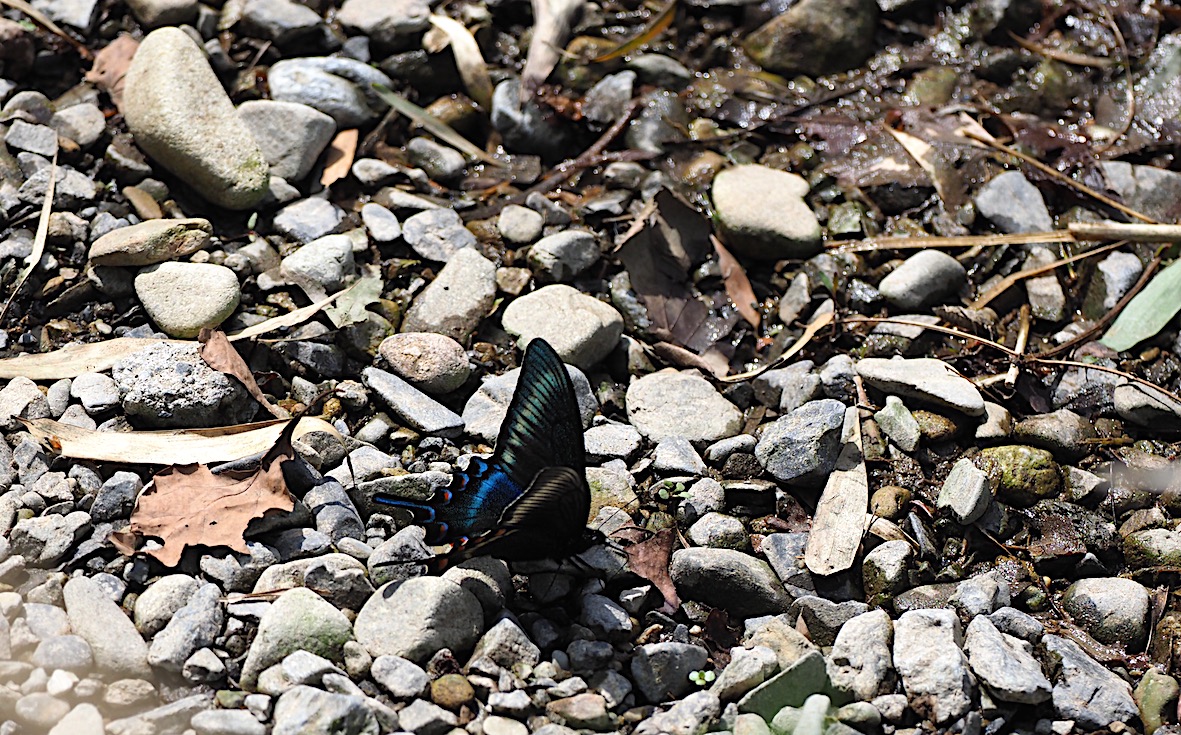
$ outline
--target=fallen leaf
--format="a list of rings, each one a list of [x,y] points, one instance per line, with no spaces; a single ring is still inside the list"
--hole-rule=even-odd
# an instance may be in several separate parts
[[[949,177],[954,176],[955,172],[930,144],[914,135],[888,127],[886,129],[930,177],[941,200],[945,203],[956,200],[952,193]]]
[[[624,546],[628,559],[628,567],[632,572],[649,581],[663,594],[665,602],[664,609],[668,611],[676,610],[681,604],[674,584],[669,575],[669,563],[677,538],[675,528],[665,528],[646,540]]]
[[[183,344],[193,344],[182,340],[167,340],[121,337],[100,342],[84,344],[71,344],[47,353],[24,354],[9,358],[0,359],[0,379],[9,379],[20,376],[27,377],[35,381],[72,378],[84,373],[101,372],[108,370],[121,359],[154,345],[162,343]]]
[[[758,300],[754,293],[746,273],[738,261],[715,236],[711,235],[710,240],[718,256],[720,269],[728,296],[743,317],[755,328],[759,327],[761,316],[756,306]]]
[[[233,376],[245,387],[249,394],[274,416],[280,419],[290,418],[287,413],[270,402],[257,384],[250,369],[222,331],[203,328],[197,340],[202,344],[199,350],[200,357],[213,369]]]
[[[357,282],[345,289],[306,306],[297,309],[286,314],[270,318],[265,321],[242,330],[228,335],[228,339],[232,342],[255,337],[278,329],[295,326],[306,321],[320,311],[339,299],[344,297],[361,282]]]
[[[819,499],[805,550],[804,561],[811,573],[828,576],[848,569],[854,565],[864,530],[864,515],[869,502],[867,471],[863,454],[859,409],[855,407],[848,407],[845,413],[842,434],[842,446],[835,468],[829,477]]]
[[[556,66],[574,25],[581,15],[585,5],[584,0],[532,0],[534,23],[531,40],[521,78],[520,99],[523,103],[541,87]]]
[[[338,132],[330,144],[325,155],[325,164],[320,181],[321,185],[326,187],[347,176],[352,166],[358,142],[359,130],[354,128]]]
[[[198,546],[213,547],[224,546],[241,553],[249,553],[244,537],[251,521],[274,511],[289,512],[294,508],[294,499],[286,485],[282,470],[283,463],[293,459],[292,435],[297,422],[293,420],[286,423],[275,443],[263,458],[256,471],[229,471],[216,475],[204,464],[173,465],[157,473],[139,498],[127,529],[110,539],[123,554],[133,553],[132,539],[159,538],[163,545],[144,550],[167,567],[174,567],[179,563],[186,548]]]
[[[592,63],[601,63],[625,56],[652,42],[665,30],[669,27],[675,17],[677,4],[676,0],[672,0],[641,32],[634,37],[621,43],[613,49],[592,59]]]
[[[397,112],[404,115],[439,139],[468,156],[495,166],[502,165],[496,159],[466,139],[452,128],[433,116],[425,110],[397,94],[383,85],[374,83],[372,87],[378,96]]]
[[[364,275],[347,290],[347,294],[332,305],[324,309],[326,316],[339,328],[352,324],[365,321],[368,306],[379,301],[384,287],[384,281],[377,275]]]
[[[447,35],[461,78],[468,93],[484,110],[490,110],[493,87],[484,58],[472,33],[461,23],[447,16],[432,14],[429,21]]]
[[[832,323],[835,317],[832,311],[818,312],[809,323],[800,337],[786,350],[779,357],[763,366],[747,372],[720,378],[722,382],[728,383],[739,382],[756,377],[767,371],[785,365],[809,343],[822,328]]]
[[[138,41],[128,34],[122,34],[95,55],[93,67],[85,75],[85,80],[97,86],[106,92],[116,106],[122,111],[122,99],[124,79],[139,45]]]
[[[1181,260],[1177,260],[1155,275],[1142,291],[1129,302],[1099,342],[1116,351],[1129,350],[1141,341],[1151,338],[1164,328],[1181,309]]]
[[[287,422],[275,420],[217,428],[152,431],[102,432],[65,424],[49,419],[19,420],[35,439],[63,457],[130,464],[174,465],[231,461],[260,454],[273,445]],[[298,421],[294,434],[295,439],[312,432],[323,432],[343,439],[333,426],[320,418],[304,417]]]
[[[0,4],[13,8],[29,16],[38,24],[66,41],[75,48],[83,59],[90,59],[93,55],[86,46],[68,34],[52,20],[47,16],[23,0],[0,0]]]
[[[40,261],[44,252],[50,215],[52,211],[57,172],[57,153],[55,152],[52,161],[45,194],[31,251],[25,262],[9,295],[0,311],[0,320],[2,320],[13,300],[29,276]]]

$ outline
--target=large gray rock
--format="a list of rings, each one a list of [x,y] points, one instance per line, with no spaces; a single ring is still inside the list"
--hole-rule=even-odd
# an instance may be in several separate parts
[[[765,427],[755,448],[755,456],[768,472],[781,481],[804,485],[822,484],[835,467],[840,448],[845,405],[833,398],[809,402]]]
[[[962,638],[959,620],[954,611],[945,609],[920,609],[906,612],[895,623],[894,665],[901,677],[910,705],[921,715],[938,723],[944,723],[958,719],[970,710],[975,692],[975,684],[966,658],[960,649]]]
[[[504,311],[502,325],[506,331],[519,337],[518,345],[523,348],[533,338],[540,337],[547,340],[564,361],[586,370],[601,361],[618,343],[623,331],[623,319],[619,312],[611,306],[570,286],[554,284],[517,298]]]
[[[258,203],[269,189],[268,165],[247,127],[241,121],[213,71],[203,50],[180,28],[166,27],[152,32],[141,42],[125,78],[123,114],[138,146],[212,203],[231,209],[247,209]]]
[[[630,423],[649,440],[658,441],[670,437],[682,437],[694,443],[711,443],[737,434],[741,428],[742,413],[696,371],[666,369],[639,378],[628,387],[626,397],[627,412]]]
[[[374,658],[387,655],[396,656],[415,662],[424,662],[442,648],[448,648],[458,655],[471,650],[480,634],[483,624],[483,612],[478,600],[473,594],[454,582],[434,577],[418,577],[399,582],[391,582],[379,588],[357,615],[354,627],[358,640]]]
[[[204,327],[215,328],[232,315],[241,297],[241,289],[235,273],[227,267],[210,263],[166,262],[143,269],[134,280],[135,292],[147,313],[162,331],[175,338],[195,338]]]
[[[1046,635],[1042,640],[1052,662],[1059,666],[1059,676],[1052,689],[1052,700],[1055,712],[1060,719],[1074,720],[1076,725],[1086,730],[1097,730],[1105,728],[1115,722],[1127,722],[1138,715],[1138,709],[1132,694],[1132,688],[1126,681],[1091,658],[1073,641],[1054,635]]]
[[[295,588],[282,593],[260,619],[257,634],[249,649],[242,669],[241,682],[243,687],[249,690],[255,687],[260,673],[270,666],[280,662],[289,654],[298,651],[306,651],[336,662],[343,662],[343,648],[345,643],[353,638],[352,627],[343,613],[314,592],[305,588]]]
[[[1039,704],[1051,698],[1051,684],[1044,675],[1040,665],[1032,653],[1032,647],[1028,642],[1000,632],[990,620],[983,616],[973,618],[967,629],[964,648],[971,666],[976,675],[994,697],[1003,701],[1028,704]]]
[[[926,403],[937,408],[949,409],[971,416],[983,416],[985,412],[983,397],[973,384],[942,361],[930,358],[902,359],[867,358],[856,362],[856,371],[867,384],[887,394],[892,393]]]
[[[145,349],[126,357],[114,366],[111,376],[119,386],[124,410],[132,421],[154,427],[202,427],[244,423],[254,416],[258,406],[238,381],[210,368],[200,357],[195,344],[172,344],[145,339]]]
[[[466,342],[492,307],[496,292],[496,266],[473,248],[462,248],[454,253],[432,282],[415,298],[402,323],[400,332],[433,332],[450,337],[461,343]]]
[[[63,593],[66,610],[73,631],[90,645],[96,668],[100,671],[117,677],[148,678],[152,674],[148,662],[148,648],[131,621],[99,585],[87,577],[73,577],[64,584]]]
[[[695,547],[676,551],[672,555],[670,574],[680,594],[686,598],[725,608],[734,615],[742,618],[785,612],[792,602],[778,577],[767,563],[740,551],[728,549]]]
[[[306,105],[272,100],[249,100],[239,106],[238,113],[253,135],[270,167],[270,174],[292,182],[300,181],[309,174],[316,161],[336,132],[336,123],[331,117]]]
[[[805,259],[819,252],[821,245],[821,232],[818,220],[803,198],[809,191],[808,183],[801,176],[757,165],[742,165],[722,171],[713,180],[712,197],[721,234],[727,243],[737,253],[763,259]]]
[[[937,303],[946,296],[953,295],[966,281],[966,270],[956,259],[939,250],[924,250],[913,255],[884,278],[879,285],[880,292],[893,305],[904,310],[919,310]]]

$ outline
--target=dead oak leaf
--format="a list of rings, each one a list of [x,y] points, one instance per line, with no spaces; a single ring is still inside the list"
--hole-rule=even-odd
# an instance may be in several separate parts
[[[160,538],[162,545],[145,551],[166,566],[177,566],[186,548],[199,545],[208,547],[225,546],[242,553],[250,553],[243,538],[251,521],[273,511],[290,512],[294,507],[294,499],[287,488],[282,471],[282,463],[295,458],[291,438],[297,420],[289,422],[272,448],[268,451],[256,471],[231,471],[215,474],[204,464],[173,465],[156,474],[152,482],[139,499],[126,531],[112,535],[111,541],[121,552],[129,555],[135,550],[134,541],[144,537]]]
[[[674,584],[669,573],[669,565],[673,549],[676,543],[677,537],[675,529],[665,528],[645,540],[624,546],[624,550],[628,558],[628,569],[637,575],[651,582],[663,595],[665,602],[664,609],[672,611],[679,607],[680,601]]]
[[[258,385],[250,369],[222,331],[203,328],[198,337],[200,344],[199,353],[202,359],[213,369],[233,376],[245,387],[249,394],[276,418],[288,418],[288,414],[269,401]]]

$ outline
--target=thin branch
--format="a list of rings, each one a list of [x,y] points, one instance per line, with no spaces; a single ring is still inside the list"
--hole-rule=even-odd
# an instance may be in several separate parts
[[[1119,248],[1127,243],[1120,241],[1103,246],[1066,258],[1055,261],[1046,265],[1020,271],[1007,276],[972,303],[970,308],[981,309],[1021,280],[1043,274],[1065,265]]]

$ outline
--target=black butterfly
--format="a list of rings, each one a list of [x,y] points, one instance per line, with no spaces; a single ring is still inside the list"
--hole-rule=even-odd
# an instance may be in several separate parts
[[[379,494],[375,501],[408,509],[427,530],[427,544],[452,544],[449,552],[424,561],[430,573],[437,573],[465,559],[482,554],[513,561],[570,557],[603,540],[601,534],[586,528],[591,498],[585,475],[585,455],[582,424],[572,382],[563,361],[546,341],[535,337],[526,348],[518,382],[491,459],[472,458],[466,470],[455,476],[449,488],[436,494],[427,506]]]

